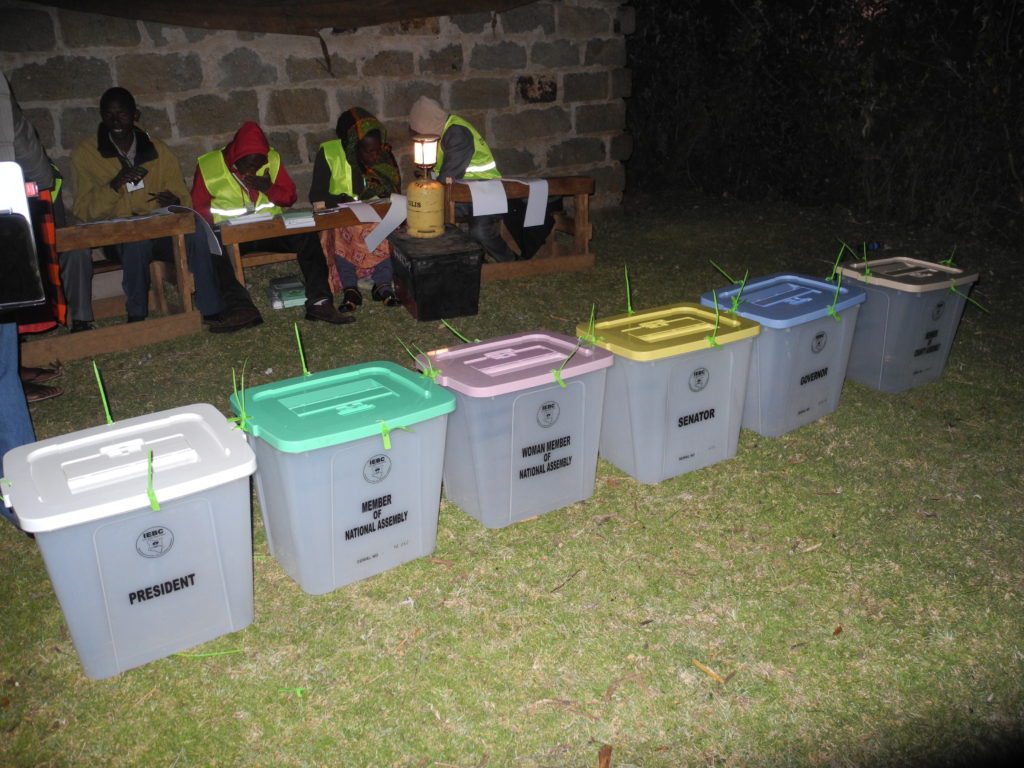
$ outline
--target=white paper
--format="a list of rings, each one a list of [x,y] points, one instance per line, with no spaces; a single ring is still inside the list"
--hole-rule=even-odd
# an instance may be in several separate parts
[[[381,221],[381,217],[371,204],[364,202],[352,202],[339,207],[348,207],[361,223],[373,223]]]
[[[405,195],[393,193],[390,198],[391,205],[383,220],[365,237],[366,248],[371,252],[377,249],[387,236],[393,232],[406,219],[407,203]]]
[[[524,223],[525,227],[539,226],[543,224],[545,219],[548,194],[548,181],[544,179],[511,179],[519,183],[525,185],[529,188],[526,213]]]
[[[206,235],[211,254],[222,254],[222,248],[220,242],[209,223],[195,210],[184,206],[177,205],[173,205],[161,210],[165,210],[172,213],[180,213],[189,212],[193,214],[194,219],[197,232],[202,228]]]
[[[474,216],[483,216],[508,213],[508,203],[504,188],[500,178],[490,180],[463,181],[470,189]]]

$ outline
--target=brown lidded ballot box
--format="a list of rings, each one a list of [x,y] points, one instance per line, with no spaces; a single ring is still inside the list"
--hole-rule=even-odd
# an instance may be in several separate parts
[[[405,231],[397,230],[388,237],[392,247],[392,258],[396,291],[398,298],[413,317],[421,321],[428,321],[478,314],[481,266],[483,257],[483,248],[457,227],[448,226],[443,234],[433,238],[419,238],[410,236]]]

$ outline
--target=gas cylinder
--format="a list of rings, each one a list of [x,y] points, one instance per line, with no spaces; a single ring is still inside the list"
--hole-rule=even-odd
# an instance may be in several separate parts
[[[407,230],[409,235],[418,238],[432,238],[444,233],[444,186],[438,181],[418,177],[407,186]]]

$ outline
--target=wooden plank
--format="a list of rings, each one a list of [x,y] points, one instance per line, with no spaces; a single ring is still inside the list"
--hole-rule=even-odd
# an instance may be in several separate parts
[[[191,233],[195,231],[192,214],[180,213],[152,217],[129,221],[109,221],[64,227],[56,230],[57,248],[59,252],[97,247],[160,237]]]
[[[548,258],[535,258],[530,260],[498,263],[486,263],[482,266],[481,275],[481,282],[488,282],[493,280],[512,279],[530,276],[583,270],[592,268],[594,264],[594,254],[587,253]]]
[[[171,339],[199,331],[201,327],[200,317],[197,311],[146,320],[139,323],[114,325],[73,334],[61,332],[27,341],[21,345],[22,365],[31,367],[46,366],[62,361],[86,358],[117,351],[135,348]]]

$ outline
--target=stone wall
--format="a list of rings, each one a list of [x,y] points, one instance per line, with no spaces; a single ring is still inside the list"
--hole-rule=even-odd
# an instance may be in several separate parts
[[[321,31],[329,56],[329,64],[316,37],[205,30],[61,10],[19,0],[0,0],[0,66],[53,158],[65,171],[72,147],[97,129],[99,95],[111,85],[125,86],[137,97],[142,126],[171,145],[190,183],[196,156],[226,143],[244,120],[258,120],[285,161],[305,204],[313,158],[321,142],[334,137],[333,126],[341,110],[359,105],[375,113],[387,126],[406,181],[412,178],[407,112],[418,95],[427,94],[472,122],[491,144],[504,176],[592,174],[597,182],[594,208],[618,206],[625,183],[622,163],[631,151],[631,138],[624,132],[625,104],[631,84],[625,56],[625,36],[633,30],[633,9],[616,0],[542,0],[500,14],[478,13],[375,26],[355,31]]]

